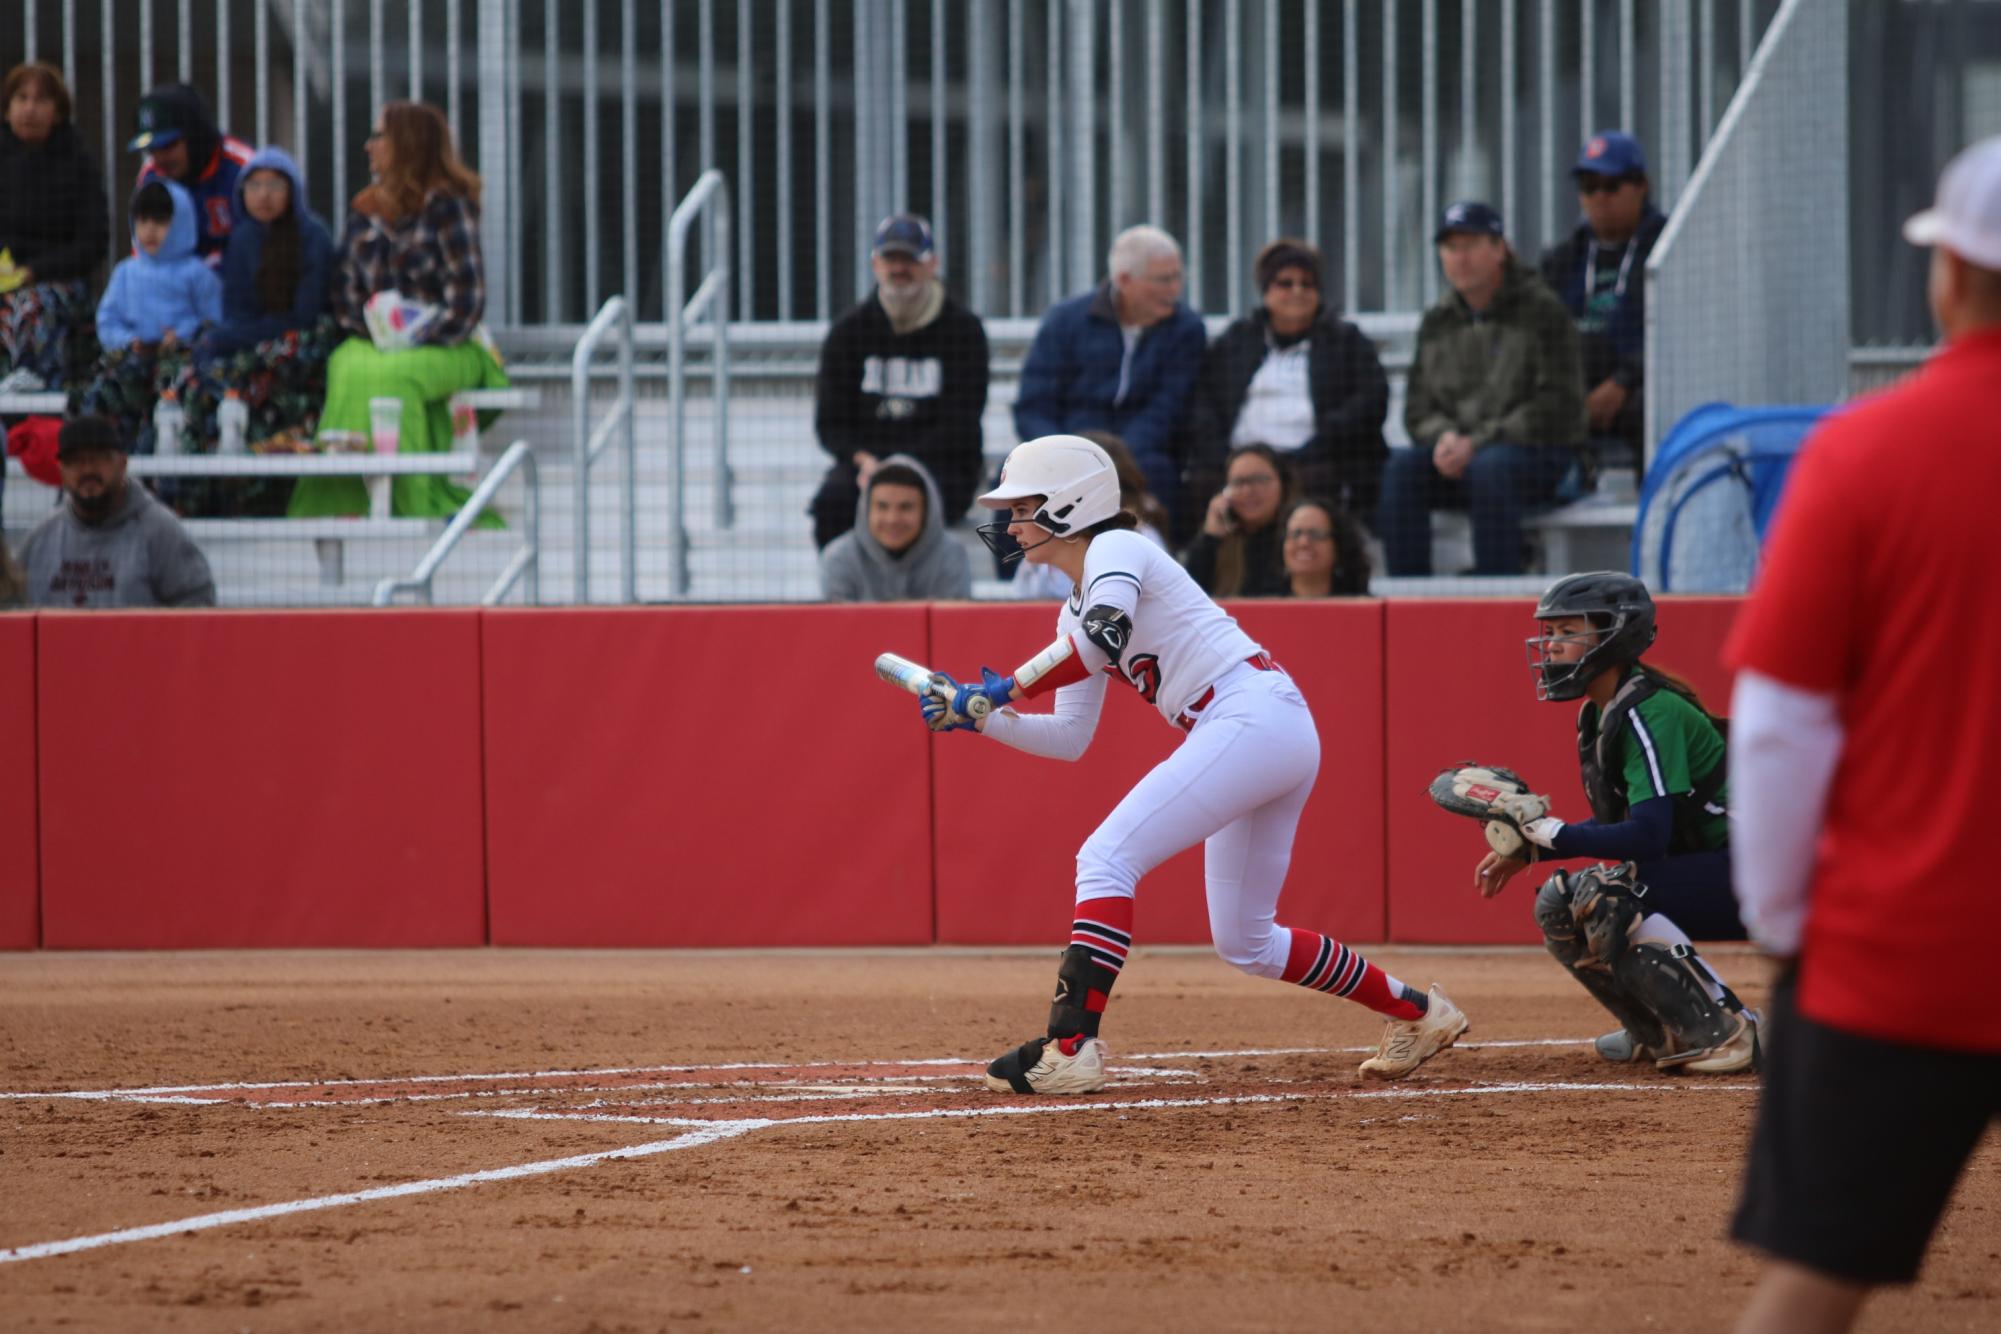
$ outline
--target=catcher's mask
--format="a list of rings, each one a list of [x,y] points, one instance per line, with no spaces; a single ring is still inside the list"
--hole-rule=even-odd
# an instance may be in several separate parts
[[[1655,607],[1646,586],[1637,578],[1610,571],[1569,575],[1549,586],[1534,610],[1535,619],[1546,624],[1544,632],[1525,640],[1539,700],[1563,701],[1582,698],[1592,680],[1605,670],[1635,663],[1655,639],[1657,632]],[[1547,622],[1572,617],[1586,618],[1593,628],[1588,632],[1561,636],[1547,633]],[[1586,642],[1590,648],[1575,662],[1557,662],[1550,657],[1550,649],[1561,643]]]

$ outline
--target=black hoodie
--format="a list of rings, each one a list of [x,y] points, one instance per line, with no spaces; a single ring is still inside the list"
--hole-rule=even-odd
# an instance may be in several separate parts
[[[30,268],[37,283],[89,279],[106,256],[109,244],[108,208],[103,175],[70,124],[57,125],[41,145],[28,146],[0,121],[0,245],[9,251],[15,264]]]

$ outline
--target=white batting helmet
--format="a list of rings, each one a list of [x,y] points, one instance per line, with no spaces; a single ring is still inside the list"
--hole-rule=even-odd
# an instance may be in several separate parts
[[[1060,434],[1041,437],[1019,444],[1004,461],[999,485],[977,499],[981,506],[1004,510],[1015,499],[1038,496],[1046,497],[1032,521],[1057,536],[1071,535],[1116,515],[1121,510],[1119,480],[1111,458],[1097,445],[1077,435]]]

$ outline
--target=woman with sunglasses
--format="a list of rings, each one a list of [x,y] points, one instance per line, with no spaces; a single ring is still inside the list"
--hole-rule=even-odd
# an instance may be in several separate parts
[[[1540,632],[1527,642],[1539,700],[1582,700],[1577,720],[1580,776],[1592,816],[1569,822],[1547,813],[1519,825],[1534,861],[1591,859],[1596,866],[1551,875],[1538,892],[1534,911],[1549,950],[1623,1025],[1594,1044],[1601,1057],[1614,1062],[1653,1060],[1659,1067],[1701,1073],[1738,1073],[1756,1064],[1756,1021],[1693,948],[1690,938],[1745,940],[1730,877],[1726,735],[1692,686],[1671,672],[1640,660],[1657,633],[1655,605],[1641,580],[1610,571],[1570,575],[1551,585],[1533,611]],[[1485,898],[1497,893],[1531,861],[1490,851],[1476,867],[1475,882]]]
[[[1387,381],[1373,344],[1354,324],[1340,318],[1324,298],[1324,264],[1319,250],[1307,241],[1281,238],[1265,245],[1256,258],[1253,274],[1262,299],[1258,309],[1235,320],[1207,350],[1191,417],[1187,495],[1195,504],[1218,493],[1230,454],[1250,444],[1263,444],[1287,458],[1302,490],[1330,498],[1359,516],[1372,516],[1387,446],[1381,433],[1389,398]]]

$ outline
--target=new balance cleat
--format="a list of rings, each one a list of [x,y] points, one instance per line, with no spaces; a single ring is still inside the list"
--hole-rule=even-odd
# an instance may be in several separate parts
[[[991,1090],[1006,1093],[1060,1095],[1093,1093],[1105,1087],[1106,1048],[1099,1038],[1079,1036],[1072,1038],[1037,1037],[998,1058],[988,1066],[984,1081]]]
[[[1370,1078],[1393,1079],[1403,1078],[1416,1070],[1423,1062],[1454,1043],[1470,1027],[1467,1017],[1434,985],[1428,993],[1427,1013],[1414,1021],[1389,1020],[1377,1054],[1361,1063],[1358,1070]]]

